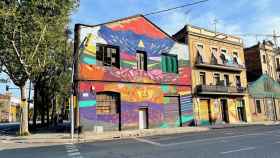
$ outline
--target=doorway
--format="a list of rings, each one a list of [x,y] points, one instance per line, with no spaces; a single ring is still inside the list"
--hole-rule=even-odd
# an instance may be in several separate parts
[[[228,107],[227,100],[226,99],[221,99],[221,105],[222,115],[222,119],[225,123],[229,123]]]
[[[139,129],[148,129],[148,108],[146,107],[142,108],[140,108],[139,111]]]
[[[212,118],[211,109],[210,105],[209,100],[205,99],[201,100],[200,101],[199,109],[200,123],[202,125],[211,125],[212,123]]]
[[[245,107],[245,103],[244,100],[237,100],[238,104],[237,107],[238,117],[241,123],[242,122],[247,122],[246,115]]]

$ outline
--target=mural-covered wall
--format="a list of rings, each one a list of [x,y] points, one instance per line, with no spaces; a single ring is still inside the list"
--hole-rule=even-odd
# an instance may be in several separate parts
[[[156,127],[161,127],[180,126],[180,121],[185,125],[189,124],[193,119],[192,115],[191,82],[191,69],[189,65],[189,61],[188,46],[177,43],[171,38],[148,20],[142,16],[137,16],[113,22],[96,26],[89,26],[79,25],[79,61],[77,67],[76,74],[78,97],[78,101],[81,124],[85,130],[91,130],[98,126],[102,126],[103,130],[118,130],[121,125],[121,129],[129,129],[138,127],[139,119],[138,112],[139,108],[146,107],[148,111],[149,128]],[[96,98],[97,94],[102,92],[114,92],[120,95],[120,109],[113,114],[100,115],[96,113],[97,102]],[[97,44],[103,44],[119,47],[119,67],[98,65],[97,55]],[[177,55],[178,65],[178,73],[167,73],[162,71],[161,54],[172,54]],[[136,60],[136,51],[143,51],[147,53],[147,71],[137,69]],[[181,95],[180,99],[174,99],[172,97]],[[179,119],[179,105],[181,105],[180,110],[181,116]]]

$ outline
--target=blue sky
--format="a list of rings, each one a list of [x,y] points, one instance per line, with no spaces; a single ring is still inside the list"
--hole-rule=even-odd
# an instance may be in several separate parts
[[[164,30],[171,35],[178,31],[186,24],[190,24],[200,26],[209,29],[214,30],[213,20],[218,19],[217,29],[219,32],[223,32],[231,34],[254,33],[267,33],[271,34],[274,29],[280,34],[280,21],[279,0],[209,0],[209,2],[190,7],[180,9],[156,15],[149,16],[147,17]],[[73,12],[71,18],[72,20],[71,25],[72,29],[75,23],[93,24],[97,24],[137,14],[146,13],[157,10],[169,8],[189,3],[195,2],[195,0],[109,0],[81,0],[80,8]],[[244,40],[247,46],[252,45],[256,43],[256,37],[242,37]],[[5,93],[5,84],[0,83],[0,93]],[[13,93],[17,96],[19,96],[19,90],[13,90]],[[0,78],[7,78],[5,74],[0,74]],[[260,36],[257,40],[263,40]],[[10,86],[15,87],[11,82]]]
[[[231,34],[254,33],[267,33],[271,34],[275,29],[280,34],[280,21],[279,0],[209,0],[208,2],[194,6],[163,13],[156,15],[149,16],[147,17],[168,33],[172,35],[186,24],[190,24],[200,26],[209,29],[214,30],[214,26],[213,23],[214,19],[218,19],[217,29],[219,32],[223,32]],[[159,10],[194,2],[199,0],[113,0],[109,1],[105,0],[81,0],[81,4],[79,9],[73,13],[71,27],[76,23],[93,24],[97,24],[141,13],[145,13],[157,10]],[[247,46],[256,43],[256,37],[243,37]],[[262,40],[264,37],[258,37],[257,40]]]

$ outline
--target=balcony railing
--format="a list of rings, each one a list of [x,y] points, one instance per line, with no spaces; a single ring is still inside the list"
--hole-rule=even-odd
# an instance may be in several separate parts
[[[205,62],[198,62],[200,61],[196,62],[195,66],[197,67],[204,68],[216,69],[221,70],[226,70],[231,71],[240,72],[245,69],[245,66],[244,65],[234,64],[216,64]]]
[[[202,94],[217,94],[234,95],[244,95],[245,92],[246,94],[246,88],[242,87],[232,87],[220,85],[198,85],[196,88],[197,93]]]

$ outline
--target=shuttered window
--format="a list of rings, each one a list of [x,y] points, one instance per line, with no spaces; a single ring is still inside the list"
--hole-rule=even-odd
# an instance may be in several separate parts
[[[178,73],[178,64],[177,55],[166,54],[162,54],[161,59],[161,63],[162,71],[165,72],[174,73]]]

